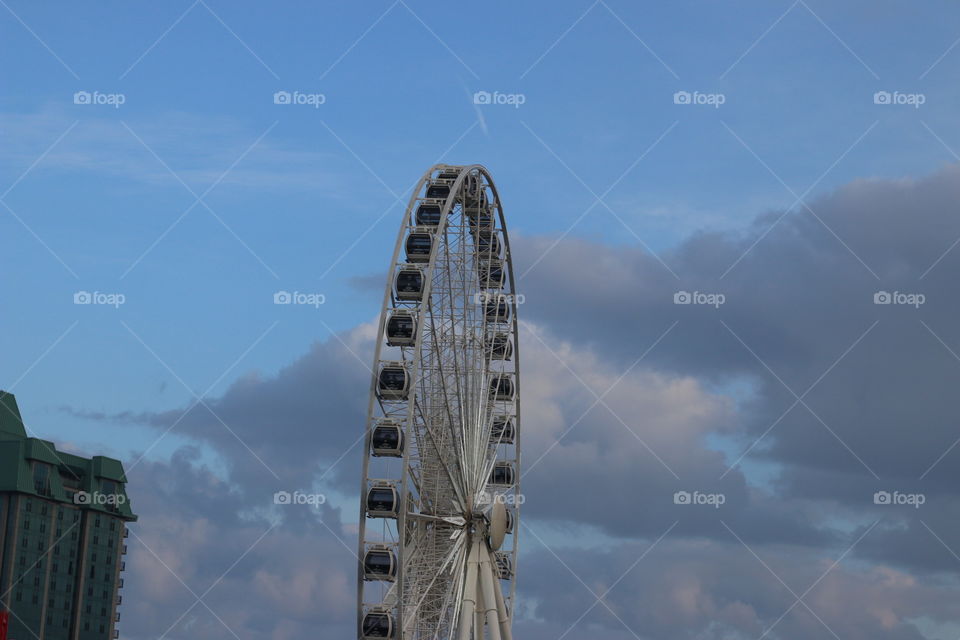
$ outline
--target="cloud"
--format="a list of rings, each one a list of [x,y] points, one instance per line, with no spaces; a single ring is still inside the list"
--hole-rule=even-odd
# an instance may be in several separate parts
[[[960,503],[956,468],[958,412],[953,399],[960,376],[960,313],[954,279],[960,252],[948,251],[960,234],[960,168],[950,167],[923,180],[857,181],[811,203],[811,211],[769,212],[740,232],[696,234],[661,256],[678,277],[640,248],[608,246],[583,240],[517,236],[513,243],[522,290],[523,416],[525,521],[533,530],[588,531],[571,542],[543,538],[597,594],[616,586],[606,600],[617,616],[600,607],[583,618],[581,632],[633,638],[617,617],[646,638],[755,639],[776,623],[768,637],[821,638],[830,626],[842,638],[920,639],[956,619]],[[204,470],[199,452],[166,461],[147,459],[131,472],[131,492],[143,522],[184,544],[148,543],[196,582],[210,582],[277,518],[262,507],[277,488],[319,487],[354,495],[376,327],[369,323],[317,345],[276,375],[247,374],[205,407],[90,417],[150,425],[159,433],[171,426],[226,461],[222,474]],[[351,530],[337,525],[339,513],[327,506],[320,514],[284,513],[281,528],[264,540],[238,574],[236,592],[218,587],[225,608],[251,590],[286,613],[267,622],[250,611],[237,611],[236,624],[266,637],[293,637],[303,628],[350,629],[345,611],[331,611],[321,624],[311,618],[302,591],[350,610],[353,564]],[[535,536],[526,536],[521,574],[524,638],[557,638],[593,599]],[[145,630],[188,600],[155,568],[137,567],[157,580],[155,604],[137,602]],[[677,291],[724,294],[723,305],[673,304]],[[924,294],[923,305],[874,304],[878,291]],[[677,491],[724,496],[721,507],[673,503]],[[874,503],[877,491],[924,496],[922,506]],[[671,532],[620,584],[616,580],[660,534]],[[305,565],[290,559],[307,552],[310,536],[325,539]],[[799,604],[777,623],[777,619],[815,582],[805,601],[823,622]],[[172,512],[166,486],[178,487],[189,481]],[[335,568],[321,579],[309,573],[328,562]],[[230,538],[224,549],[209,549],[208,540]],[[217,638],[215,618],[202,630]]]
[[[267,128],[254,129],[246,123],[221,117],[215,119],[180,113],[167,113],[153,119],[90,117],[85,111],[81,119],[58,107],[30,113],[7,113],[3,114],[5,144],[0,156],[0,166],[7,166],[14,176],[27,169],[43,151],[63,136],[44,158],[36,170],[94,173],[153,186],[180,186],[177,176],[199,195],[216,183],[245,188],[323,191],[333,196],[347,198],[355,193],[356,186],[348,174],[340,170],[338,157],[333,152],[297,150],[283,143],[281,132],[274,131],[258,140]],[[163,164],[176,173],[176,178]]]

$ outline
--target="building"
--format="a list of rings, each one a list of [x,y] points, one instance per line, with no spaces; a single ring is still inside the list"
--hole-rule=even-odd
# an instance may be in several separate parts
[[[126,523],[136,521],[124,489],[126,478],[120,461],[100,456],[89,459],[57,451],[53,443],[36,438],[28,437],[14,396],[0,390],[0,610],[9,612],[8,640],[105,640],[118,637],[117,627],[127,534]]]

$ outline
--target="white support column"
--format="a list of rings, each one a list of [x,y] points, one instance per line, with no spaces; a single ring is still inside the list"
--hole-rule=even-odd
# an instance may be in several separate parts
[[[496,606],[494,569],[490,551],[484,547],[480,560],[480,565],[479,569],[483,598],[486,605],[485,617],[489,634],[491,640],[501,640],[500,628]]]
[[[459,623],[459,640],[471,640],[471,632],[475,624],[475,612],[477,608],[478,567],[480,550],[479,541],[473,541],[467,560],[463,600]]]
[[[506,608],[505,602],[499,581],[495,581],[494,588],[495,586],[496,605],[499,618],[499,623],[502,640],[512,640],[512,635],[511,620]]]
[[[475,623],[474,640],[484,640],[485,612],[485,607],[482,590],[478,590],[477,595],[477,607],[475,613]]]

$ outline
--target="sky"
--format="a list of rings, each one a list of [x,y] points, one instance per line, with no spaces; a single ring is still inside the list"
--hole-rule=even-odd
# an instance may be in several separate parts
[[[516,634],[532,640],[593,637],[629,640],[857,639],[944,640],[960,636],[959,415],[952,399],[960,379],[960,311],[954,285],[960,262],[960,135],[955,116],[960,97],[960,7],[942,0],[489,2],[472,10],[450,2],[50,1],[0,0],[0,388],[15,392],[29,430],[72,452],[123,459],[135,512],[120,627],[124,639],[348,637],[353,631],[357,475],[382,288],[404,206],[420,174],[437,162],[488,166],[503,199],[522,304],[525,505]],[[331,498],[317,509],[273,509],[275,490],[320,490]],[[278,291],[317,294],[320,305],[275,305]],[[676,493],[693,497],[723,496],[723,504],[675,504]]]

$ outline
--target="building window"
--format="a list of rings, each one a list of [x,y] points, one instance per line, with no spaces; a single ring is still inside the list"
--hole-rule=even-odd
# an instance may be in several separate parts
[[[35,492],[46,497],[51,495],[50,484],[50,465],[37,461],[33,461],[33,476]]]
[[[29,513],[30,512],[32,512],[32,499],[27,498],[25,502],[25,511]]]

